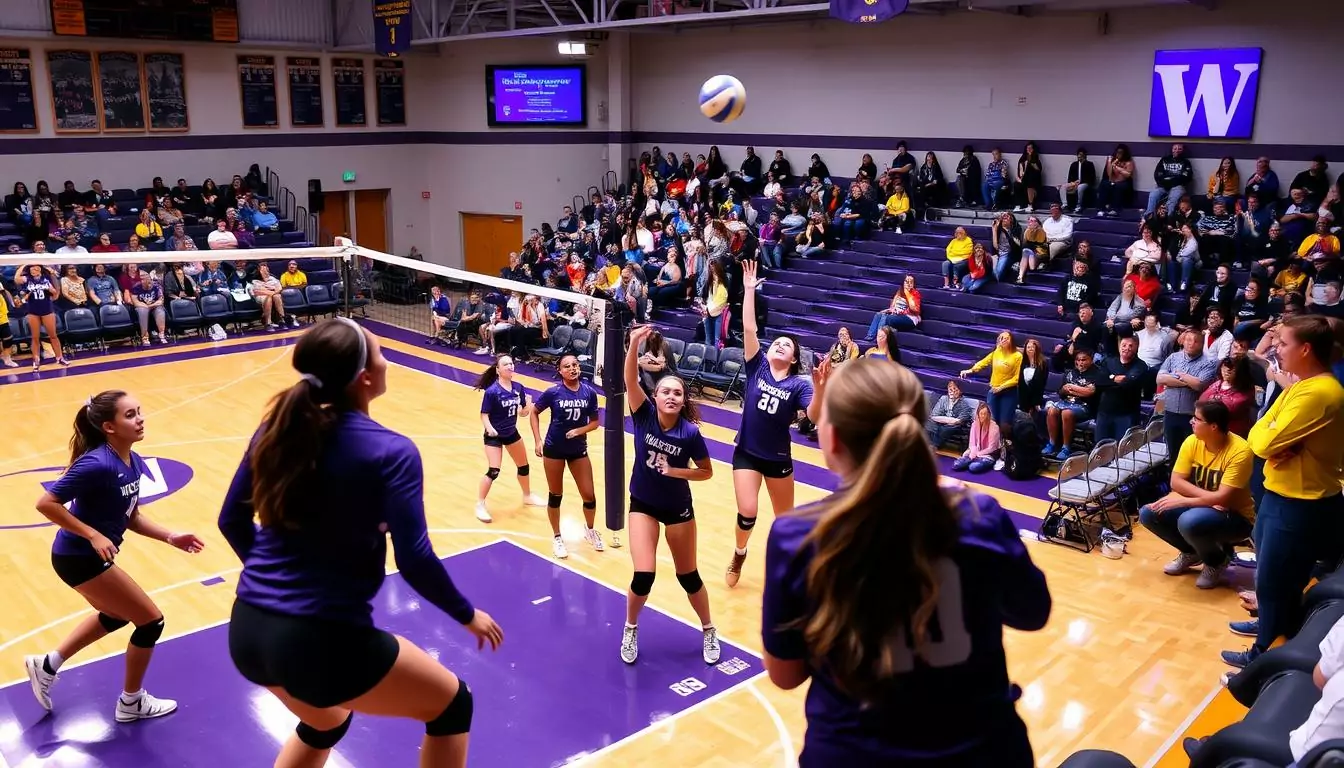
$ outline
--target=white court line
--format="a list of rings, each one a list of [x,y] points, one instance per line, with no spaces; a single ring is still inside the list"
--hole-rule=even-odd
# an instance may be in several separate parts
[[[1199,716],[1204,712],[1224,686],[1220,684],[1214,688],[1174,731],[1150,758],[1144,764],[1143,768],[1153,768],[1166,753],[1170,751]]]
[[[431,528],[426,531],[431,534],[492,534],[512,536],[520,538],[546,542],[550,542],[554,536],[531,533],[509,529],[490,527],[486,528]],[[660,553],[656,555],[658,561],[670,565],[676,565],[669,555]],[[528,549],[527,551],[549,561],[555,559]],[[570,568],[581,575],[591,578],[588,574]],[[612,587],[623,594],[623,590]],[[516,542],[508,542],[520,547]],[[560,564],[560,560],[555,560],[556,564]],[[603,582],[604,586],[612,586]]]
[[[783,751],[782,765],[786,768],[797,768],[797,759],[794,745],[785,723],[777,710],[765,697],[759,690],[754,680],[748,686],[749,690],[766,711],[774,724],[778,735],[778,740]]]
[[[542,604],[548,602],[552,599],[552,596],[548,595],[531,601],[534,606]]]

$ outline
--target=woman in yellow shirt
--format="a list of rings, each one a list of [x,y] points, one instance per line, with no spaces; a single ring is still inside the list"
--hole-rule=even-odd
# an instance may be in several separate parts
[[[911,219],[910,197],[898,178],[893,184],[891,196],[888,198],[883,216],[879,225],[881,229],[885,230],[889,227],[894,227],[894,231],[898,234],[902,233],[901,227]]]
[[[944,279],[943,289],[960,288],[961,280],[969,273],[969,266],[967,262],[973,251],[974,243],[964,228],[959,226],[955,230],[953,238],[946,248],[946,260],[942,265],[942,272]]]
[[[1019,400],[1019,387],[1023,356],[1017,348],[1010,332],[1005,330],[998,335],[995,349],[971,367],[960,372],[961,378],[967,378],[987,367],[991,367],[990,390],[987,401],[991,414],[1005,439],[1011,437]],[[1002,470],[1002,457],[995,465],[995,470]]]
[[[150,243],[157,242],[163,238],[163,231],[161,225],[153,219],[149,209],[143,209],[140,214],[140,220],[135,229],[136,234],[142,243]]]
[[[1279,329],[1275,347],[1279,368],[1298,378],[1251,428],[1247,441],[1252,452],[1264,461],[1264,492],[1257,511],[1253,537],[1257,558],[1256,593],[1259,614],[1258,626],[1233,628],[1255,630],[1256,642],[1246,651],[1223,651],[1224,663],[1243,668],[1266,650],[1279,636],[1292,633],[1299,626],[1302,590],[1308,585],[1316,561],[1337,562],[1344,539],[1344,498],[1341,494],[1341,476],[1344,469],[1344,441],[1339,438],[1344,422],[1344,390],[1330,369],[1339,338],[1329,319],[1315,314],[1285,318]]]
[[[724,313],[728,303],[728,295],[723,266],[719,261],[712,261],[709,267],[709,276],[706,287],[706,297],[703,319],[705,334],[705,343],[709,346],[722,347],[722,340]]]

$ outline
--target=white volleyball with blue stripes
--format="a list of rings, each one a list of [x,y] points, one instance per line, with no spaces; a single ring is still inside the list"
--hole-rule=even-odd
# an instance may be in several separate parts
[[[726,123],[731,122],[740,117],[745,108],[746,95],[744,86],[738,79],[729,75],[716,75],[705,82],[700,89],[699,102],[701,113],[715,122]]]

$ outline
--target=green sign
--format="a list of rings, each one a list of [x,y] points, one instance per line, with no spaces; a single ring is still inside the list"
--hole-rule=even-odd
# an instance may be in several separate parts
[[[348,170],[343,172],[342,177],[343,182],[349,183],[350,182],[354,182],[356,179],[356,175],[355,171]]]

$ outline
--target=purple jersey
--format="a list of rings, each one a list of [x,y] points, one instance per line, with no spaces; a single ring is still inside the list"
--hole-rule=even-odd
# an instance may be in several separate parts
[[[598,391],[590,384],[580,378],[577,390],[571,390],[562,382],[545,391],[534,404],[538,413],[550,408],[551,417],[543,445],[562,455],[579,455],[585,452],[587,447],[587,434],[572,439],[565,436],[568,431],[587,426],[598,413]]]
[[[979,748],[981,740],[1004,729],[1004,722],[1017,719],[1014,704],[1019,692],[1009,681],[1002,640],[1002,626],[1032,631],[1045,625],[1052,606],[1043,573],[1034,565],[1011,519],[993,498],[948,482],[943,489],[960,522],[961,535],[952,557],[933,563],[940,582],[939,604],[931,624],[932,639],[918,655],[908,641],[894,654],[907,671],[894,680],[884,698],[865,707],[839,690],[824,669],[811,660],[802,629],[788,624],[809,618],[812,609],[805,584],[812,553],[804,542],[817,523],[818,504],[808,505],[775,520],[768,536],[763,604],[763,646],[769,654],[785,660],[808,660],[812,678],[805,705],[807,728],[801,765],[893,765],[909,760],[954,755]]]
[[[147,287],[142,283],[136,285],[132,291],[133,296],[141,302],[147,305],[152,305],[163,298],[163,291],[161,286],[155,282],[151,282]]]
[[[737,437],[737,444],[747,453],[758,458],[774,461],[788,461],[791,456],[791,441],[790,428],[798,410],[806,410],[811,404],[814,390],[811,380],[798,375],[791,375],[781,380],[776,380],[767,362],[765,349],[761,349],[752,359],[746,361],[744,372],[746,383],[743,404],[743,418]]]
[[[481,404],[480,413],[488,415],[491,424],[501,439],[510,439],[518,435],[517,419],[526,402],[526,390],[520,382],[513,381],[510,388],[505,388],[502,382],[497,381],[484,390]]]
[[[129,519],[138,506],[140,480],[146,469],[141,457],[132,451],[130,464],[125,463],[110,446],[105,444],[83,454],[50,488],[50,493],[62,504],[73,502],[69,508],[72,515],[107,538],[116,546],[121,546]],[[61,529],[57,534],[52,549],[55,555],[97,555],[88,540]]]
[[[679,419],[671,430],[663,431],[652,402],[646,398],[644,403],[632,413],[636,454],[629,489],[631,496],[659,509],[674,511],[691,510],[692,502],[689,481],[665,476],[657,468],[661,465],[677,468],[689,468],[693,460],[705,460],[709,455],[707,445],[697,425],[683,418]]]
[[[469,623],[475,611],[470,602],[458,591],[429,541],[423,502],[423,469],[419,452],[409,439],[384,427],[365,414],[351,410],[341,414],[329,437],[315,472],[303,487],[295,489],[288,512],[306,523],[296,528],[262,527],[253,523],[251,456],[245,455],[228,490],[219,518],[219,528],[244,564],[237,590],[239,600],[278,613],[370,626],[371,603],[384,580],[388,534],[392,540],[396,565],[411,588],[460,623]]]
[[[53,295],[55,291],[53,284],[49,278],[45,275],[35,279],[30,277],[23,285],[19,286],[20,293],[24,296],[27,313],[36,316],[45,316],[53,313]]]

